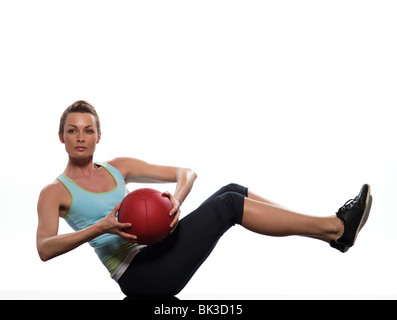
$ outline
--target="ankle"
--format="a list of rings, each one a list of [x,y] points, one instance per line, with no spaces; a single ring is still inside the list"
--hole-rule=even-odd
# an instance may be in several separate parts
[[[343,236],[344,230],[344,224],[341,219],[339,219],[336,215],[331,217],[330,216],[329,231],[330,240],[336,240]]]

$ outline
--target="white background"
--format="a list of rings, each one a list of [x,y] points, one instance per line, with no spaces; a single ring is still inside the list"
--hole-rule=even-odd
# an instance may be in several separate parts
[[[64,170],[68,158],[57,136],[59,119],[64,109],[76,100],[85,99],[96,107],[102,122],[102,141],[98,146],[95,160],[104,161],[119,156],[133,156],[153,163],[190,167],[198,173],[198,179],[191,194],[183,205],[183,215],[193,210],[208,196],[226,183],[233,182],[244,184],[263,196],[302,213],[324,216],[332,214],[349,199],[355,197],[363,183],[371,183],[374,202],[371,215],[354,248],[344,255],[324,243],[300,237],[273,238],[252,234],[237,225],[220,240],[213,253],[180,295],[180,299],[201,297],[226,299],[331,297],[340,298],[397,298],[396,260],[396,128],[395,121],[397,73],[397,5],[395,1],[119,1],[15,1],[0,1],[0,94],[1,122],[0,195],[1,199],[0,248],[0,298],[123,298],[116,283],[110,277],[88,244],[46,263],[40,261],[35,248],[36,204],[40,190]],[[173,191],[173,185],[156,185],[157,189]],[[72,231],[62,220],[59,233]],[[143,185],[128,185],[132,190]]]

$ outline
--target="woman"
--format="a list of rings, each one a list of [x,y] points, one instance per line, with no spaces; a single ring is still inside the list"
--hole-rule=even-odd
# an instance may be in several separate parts
[[[38,200],[38,212],[37,247],[40,258],[45,261],[67,252],[87,242],[94,248],[100,259],[126,295],[134,297],[157,296],[172,296],[179,293],[210,253],[223,233],[236,223],[251,231],[270,236],[285,236],[294,235],[305,236],[324,241],[344,253],[354,245],[357,235],[367,220],[370,210],[372,198],[368,184],[363,186],[358,196],[341,207],[336,214],[328,217],[313,217],[293,212],[268,201],[245,187],[235,184],[230,184],[222,188],[205,201],[200,207],[179,221],[180,207],[191,190],[197,176],[191,169],[155,165],[131,158],[119,158],[103,163],[93,162],[95,149],[101,138],[100,121],[95,109],[85,101],[77,101],[65,110],[61,118],[59,130],[59,139],[64,144],[69,160],[65,170],[55,181],[43,189]],[[120,203],[126,194],[126,184],[132,182],[176,182],[175,194],[163,193],[172,201],[170,235],[160,243],[148,246],[139,245],[139,238],[124,231],[131,224],[118,222],[117,215]],[[65,219],[76,232],[58,235],[58,225],[60,216]]]

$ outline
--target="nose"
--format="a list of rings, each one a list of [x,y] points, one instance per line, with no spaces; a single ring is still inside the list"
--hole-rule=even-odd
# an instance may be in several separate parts
[[[83,134],[79,134],[77,138],[77,142],[80,143],[81,143],[85,142]]]

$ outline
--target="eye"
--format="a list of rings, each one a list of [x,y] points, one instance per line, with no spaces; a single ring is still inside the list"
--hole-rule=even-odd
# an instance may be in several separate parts
[[[72,134],[76,132],[76,130],[75,129],[71,129],[67,131],[69,132],[68,133]]]
[[[85,131],[87,132],[85,133],[89,134],[93,134],[95,132],[93,130],[89,129]]]

